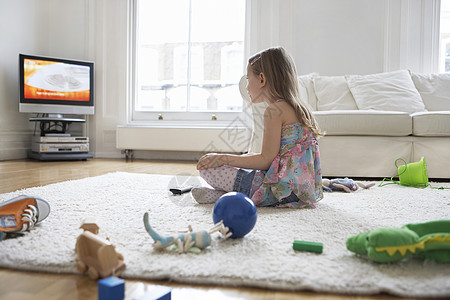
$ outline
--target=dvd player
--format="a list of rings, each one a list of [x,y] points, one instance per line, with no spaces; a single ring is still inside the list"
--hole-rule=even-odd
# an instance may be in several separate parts
[[[89,137],[85,137],[59,136],[34,136],[32,140],[32,142],[37,143],[85,143],[89,142]]]
[[[68,152],[88,152],[89,150],[89,143],[32,143],[32,151],[35,152],[45,152],[49,153]]]

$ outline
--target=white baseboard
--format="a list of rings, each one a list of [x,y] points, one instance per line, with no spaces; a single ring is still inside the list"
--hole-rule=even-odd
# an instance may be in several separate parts
[[[4,131],[0,131],[0,161],[6,160],[21,159],[27,158],[27,152],[31,147],[31,141],[32,131],[18,131],[14,132],[8,131],[9,132]]]

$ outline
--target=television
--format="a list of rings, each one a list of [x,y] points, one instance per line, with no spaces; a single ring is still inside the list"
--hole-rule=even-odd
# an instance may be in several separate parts
[[[62,114],[85,115],[94,114],[94,62],[57,58],[19,54],[19,83],[20,89],[19,112],[39,113],[52,118],[62,118]]]

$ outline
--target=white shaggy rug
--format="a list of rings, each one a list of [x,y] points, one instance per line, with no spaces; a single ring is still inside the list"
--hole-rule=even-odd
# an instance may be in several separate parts
[[[118,172],[95,177],[53,184],[0,195],[0,203],[21,194],[32,195],[46,199],[52,207],[49,217],[33,230],[21,237],[0,242],[0,267],[16,269],[62,273],[77,273],[74,248],[77,237],[82,231],[79,227],[86,217],[96,218],[102,236],[108,235],[118,251],[124,255],[127,267],[121,277],[129,278],[178,281],[176,282],[238,286],[250,286],[286,290],[311,290],[321,292],[353,294],[371,294],[383,292],[406,297],[450,297],[450,265],[414,258],[391,264],[377,264],[346,250],[345,243],[347,238],[356,234],[382,227],[398,227],[408,224],[450,218],[450,190],[420,189],[392,185],[357,191],[353,193],[327,193],[316,209],[297,210],[270,208],[258,208],[258,218],[255,228],[245,238],[224,240],[215,232],[211,247],[199,254],[181,254],[155,251],[152,246],[153,241],[145,230],[142,219],[145,212],[149,212],[151,224],[158,233],[174,234],[191,224],[195,231],[212,227],[212,205],[198,205],[189,195],[172,196],[168,189],[173,186],[184,184],[188,181],[197,184],[205,184],[197,177],[138,174]],[[294,240],[323,242],[324,249],[322,254],[293,251],[292,246]],[[435,183],[432,185],[450,187],[450,183]]]

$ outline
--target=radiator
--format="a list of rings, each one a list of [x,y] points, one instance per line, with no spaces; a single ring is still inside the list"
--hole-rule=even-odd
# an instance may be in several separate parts
[[[249,146],[252,134],[251,129],[243,127],[241,128],[169,128],[126,126],[117,126],[116,147],[122,150],[142,150],[177,151],[223,152],[243,153],[248,151]]]

